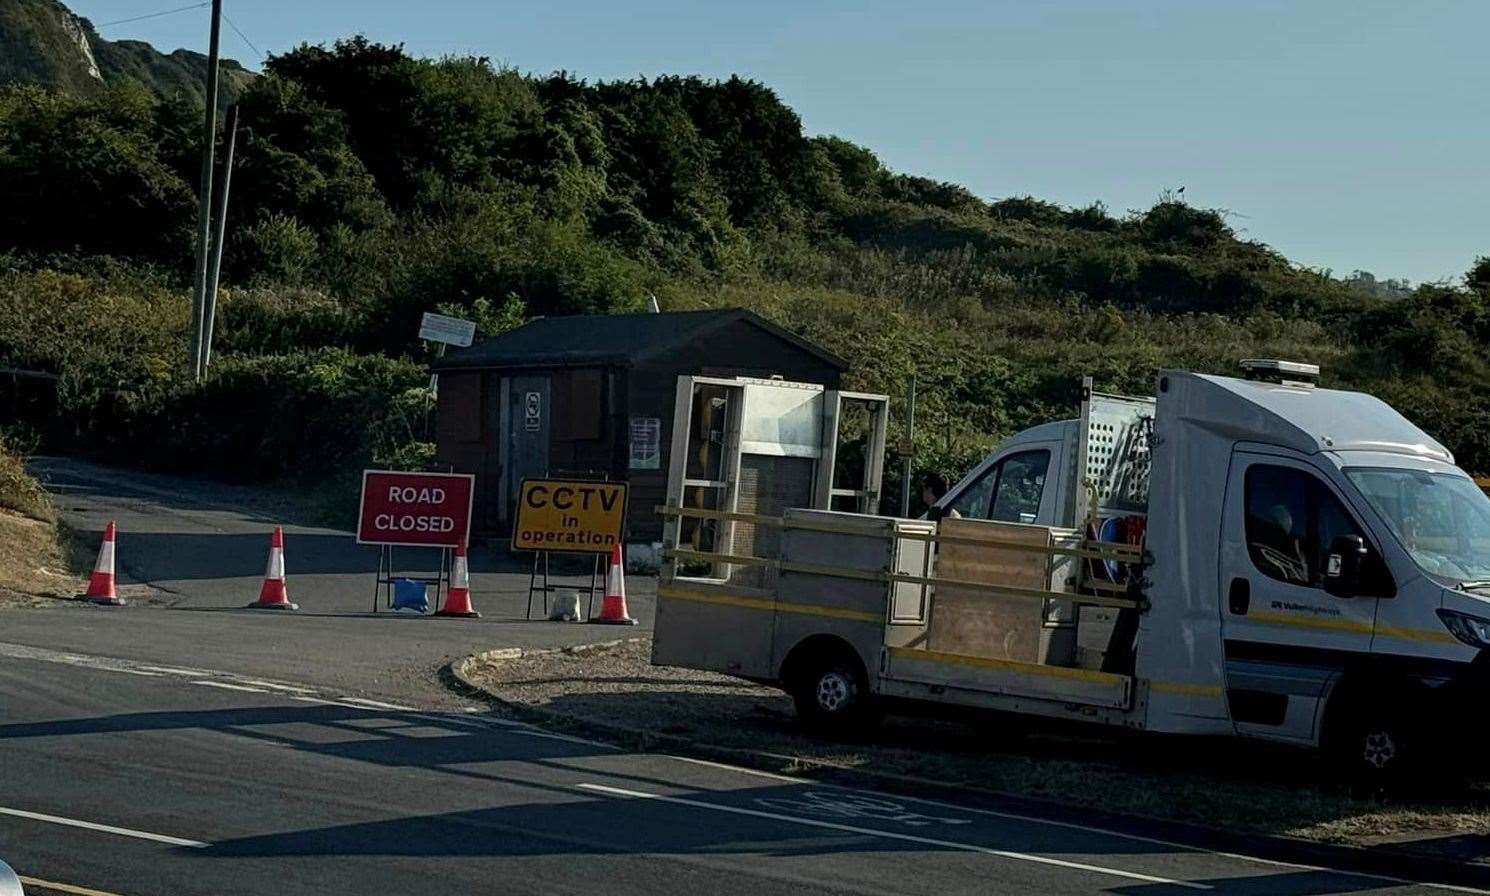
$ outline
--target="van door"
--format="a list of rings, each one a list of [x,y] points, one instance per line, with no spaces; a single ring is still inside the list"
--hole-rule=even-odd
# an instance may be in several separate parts
[[[1323,472],[1301,457],[1239,450],[1233,454],[1226,492],[1219,558],[1219,597],[1228,703],[1233,722],[1240,733],[1309,743],[1329,682],[1348,664],[1370,653],[1378,601],[1373,585],[1386,575],[1379,548]],[[1331,595],[1324,588],[1334,540],[1347,534],[1363,537],[1369,554],[1362,566],[1362,596],[1344,598]]]

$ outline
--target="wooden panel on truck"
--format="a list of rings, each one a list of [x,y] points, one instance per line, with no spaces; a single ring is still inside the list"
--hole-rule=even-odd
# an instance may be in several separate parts
[[[1032,663],[1039,661],[1043,601],[1031,598],[1002,596],[949,585],[937,585],[931,610],[927,649],[942,653]],[[940,543],[936,560],[936,578],[1044,591],[1050,588],[1049,554],[989,544]],[[940,521],[939,535],[1045,547],[1051,545],[1051,532],[1047,527],[982,520],[948,518]]]
[[[785,512],[786,525],[781,534],[781,556],[783,567],[778,580],[778,604],[772,661],[779,667],[791,650],[806,638],[818,634],[834,634],[849,642],[859,653],[872,680],[878,670],[891,589],[888,581],[837,575],[825,575],[791,568],[796,563],[874,574],[885,574],[894,566],[896,519],[829,511],[793,509]]]

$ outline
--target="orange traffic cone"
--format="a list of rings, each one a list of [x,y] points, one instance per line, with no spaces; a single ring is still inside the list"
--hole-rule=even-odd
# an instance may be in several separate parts
[[[469,577],[465,544],[463,540],[456,547],[452,565],[450,585],[443,608],[436,612],[435,616],[473,618],[481,616],[472,606],[469,589]]]
[[[248,608],[279,610],[297,610],[299,606],[289,601],[286,586],[282,528],[276,525],[271,535],[270,548],[264,581],[259,598],[256,602],[249,604]]]
[[[112,521],[107,524],[95,566],[90,578],[88,589],[83,598],[95,604],[115,606],[122,606],[125,602],[117,596],[115,578],[115,559],[116,523]]]
[[[629,617],[625,600],[624,563],[620,546],[616,544],[612,551],[600,616],[590,620],[595,623],[624,625],[637,625],[637,620]]]

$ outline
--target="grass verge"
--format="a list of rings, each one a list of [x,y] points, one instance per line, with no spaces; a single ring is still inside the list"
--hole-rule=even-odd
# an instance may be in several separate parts
[[[27,473],[19,454],[0,441],[0,607],[44,605],[60,598],[71,598],[80,592],[83,582],[71,571],[76,568],[73,541],[59,525],[51,498],[38,482]]]
[[[53,522],[56,518],[55,510],[49,495],[34,478],[27,473],[20,453],[10,448],[0,433],[0,510],[9,511],[20,516],[43,522]]]
[[[775,771],[823,769],[858,772],[1076,806],[1097,811],[1255,834],[1361,847],[1381,846],[1454,862],[1490,863],[1484,832],[1490,824],[1490,792],[1483,783],[1430,799],[1409,802],[1357,797],[1319,783],[1328,773],[1315,755],[1241,740],[1115,735],[1076,728],[1030,727],[984,715],[959,721],[893,717],[869,737],[848,744],[805,736],[797,727],[789,699],[777,691],[711,673],[649,665],[650,641],[643,639],[585,651],[478,655],[456,664],[455,676],[509,705],[601,733],[608,731],[645,742],[648,733],[663,741],[683,741],[752,753]]]

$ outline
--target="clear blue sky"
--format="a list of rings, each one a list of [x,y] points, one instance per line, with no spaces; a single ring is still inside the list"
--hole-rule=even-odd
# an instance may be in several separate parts
[[[1233,227],[1304,264],[1422,281],[1458,277],[1490,247],[1490,6],[1482,0],[1053,0],[1049,2],[889,2],[590,0],[509,3],[471,0],[226,0],[227,13],[256,47],[271,53],[359,33],[424,56],[474,52],[534,73],[563,69],[593,80],[673,73],[750,76],[767,84],[800,114],[809,134],[835,134],[868,146],[895,170],[961,183],[987,199],[1028,194],[1073,206],[1100,199],[1116,212],[1149,207],[1162,189],[1183,186],[1191,203],[1231,210]],[[162,49],[206,49],[207,10],[199,9],[102,29],[104,37],[147,39]],[[191,0],[67,0],[76,12],[100,23],[189,4]],[[257,68],[256,53],[225,27],[225,53]]]

